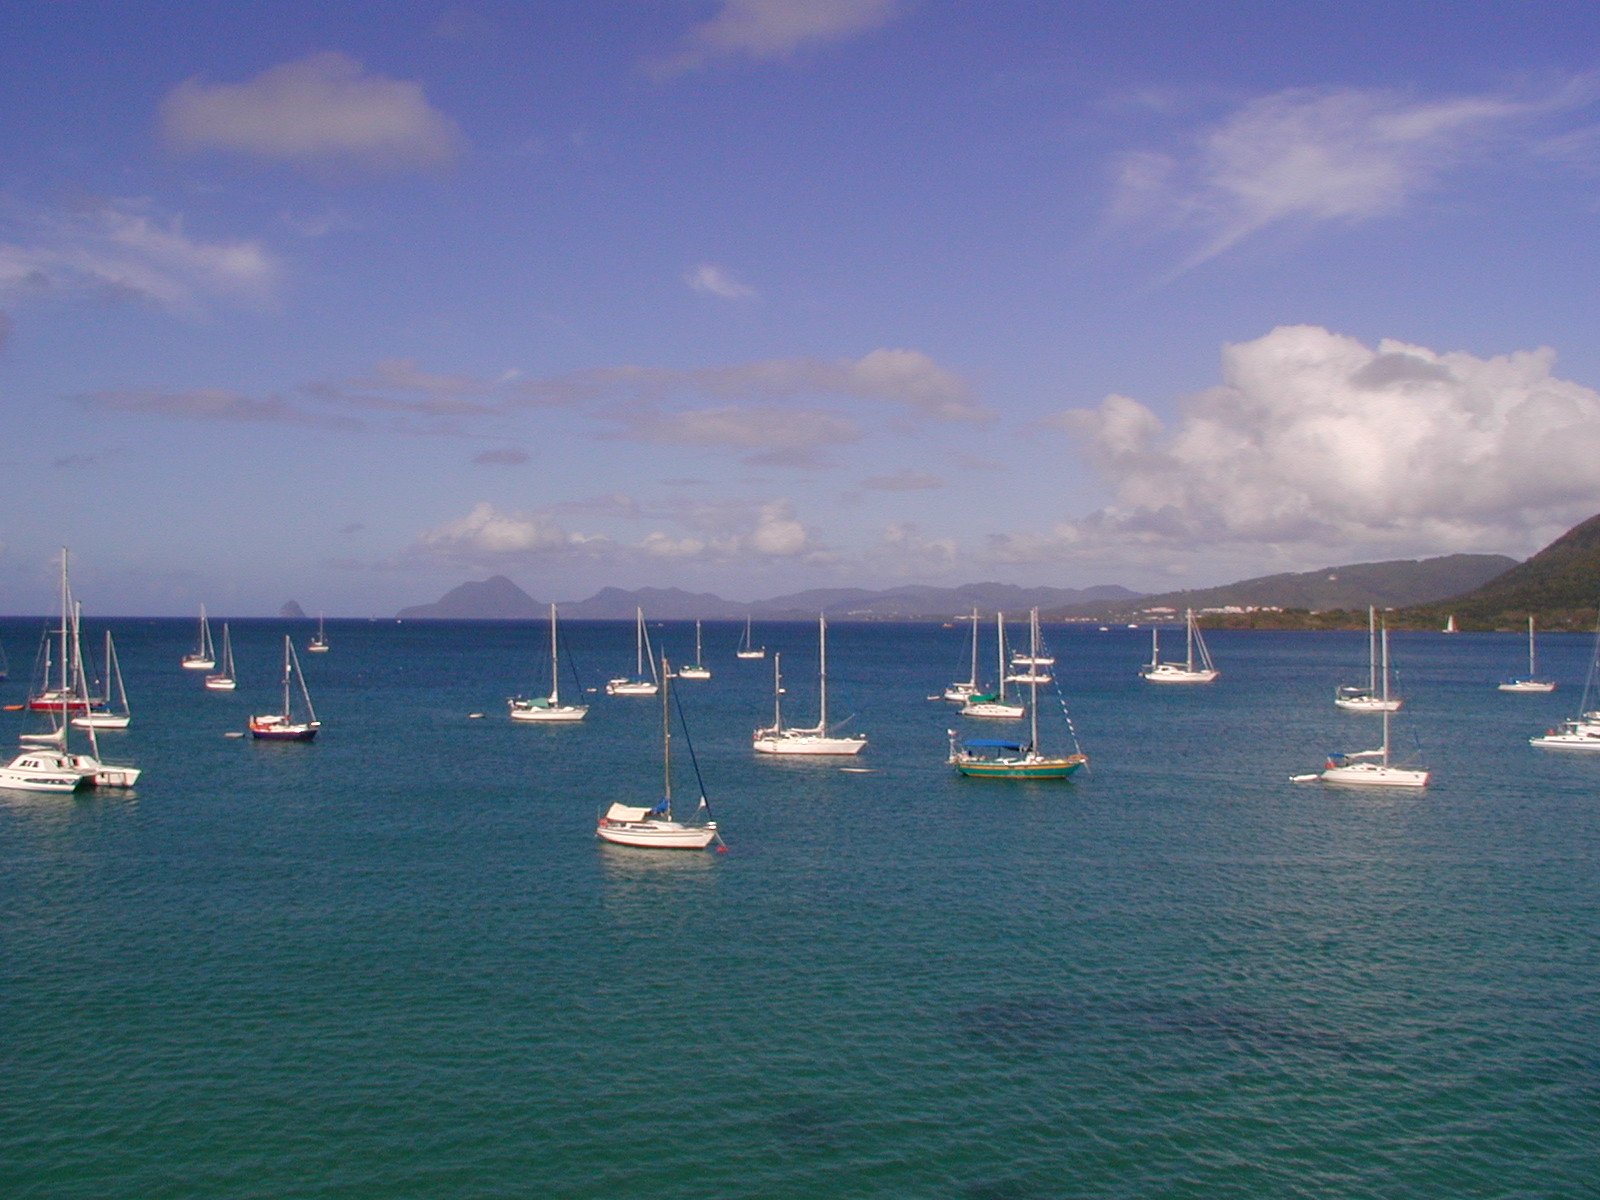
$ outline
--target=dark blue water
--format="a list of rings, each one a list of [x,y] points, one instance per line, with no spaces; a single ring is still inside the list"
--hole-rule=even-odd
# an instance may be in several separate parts
[[[241,691],[209,694],[179,665],[192,625],[113,622],[135,713],[133,729],[102,744],[146,768],[138,791],[64,798],[0,792],[0,1193],[8,1197],[762,1197],[1590,1197],[1600,1167],[1600,761],[1538,752],[1525,741],[1577,707],[1590,639],[1543,637],[1540,665],[1563,683],[1553,696],[1504,696],[1493,683],[1525,666],[1520,636],[1399,635],[1394,647],[1406,703],[1395,744],[1418,744],[1436,779],[1424,793],[1377,794],[1289,784],[1334,749],[1374,745],[1376,720],[1334,710],[1332,687],[1364,676],[1365,635],[1211,634],[1222,678],[1211,687],[1157,688],[1137,679],[1146,634],[1055,630],[1061,675],[1092,769],[1066,785],[962,780],[943,763],[953,707],[924,699],[966,671],[960,630],[842,625],[830,630],[835,714],[872,739],[856,766],[753,757],[747,740],[770,711],[770,663],[734,660],[735,626],[706,627],[708,682],[677,685],[729,854],[636,851],[595,842],[593,815],[609,801],[653,802],[659,791],[655,701],[595,696],[588,722],[568,727],[512,726],[503,699],[542,687],[541,627],[336,622],[328,656],[301,655],[325,730],[315,745],[266,745],[222,736],[271,703],[283,623],[234,624]],[[593,685],[632,668],[632,625],[570,625],[571,657]],[[798,624],[756,631],[783,654],[793,720],[814,719],[814,629]],[[0,623],[15,672],[0,694],[19,701],[38,624]],[[678,658],[691,656],[692,625],[656,630]]]

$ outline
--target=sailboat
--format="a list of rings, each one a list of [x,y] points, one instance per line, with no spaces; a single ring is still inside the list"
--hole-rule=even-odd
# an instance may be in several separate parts
[[[93,706],[73,718],[71,723],[77,728],[127,729],[131,722],[131,714],[119,662],[110,629],[105,631],[104,648],[104,664],[106,691],[104,707]]]
[[[1600,751],[1600,712],[1590,708],[1591,698],[1600,670],[1600,623],[1597,624],[1594,646],[1579,706],[1578,716],[1564,720],[1560,725],[1541,735],[1529,739],[1531,745],[1542,749]]]
[[[220,672],[213,674],[209,674],[204,677],[204,685],[208,690],[231,691],[236,689],[236,678],[229,626],[225,621],[223,628],[223,647]]]
[[[662,706],[662,725],[663,799],[652,807],[637,807],[614,803],[598,818],[596,836],[610,843],[643,848],[674,849],[704,849],[713,841],[721,841],[716,822],[709,820],[686,823],[674,820],[672,814],[672,739],[670,715],[670,681],[673,677],[668,660],[663,654],[659,675]],[[703,812],[709,817],[709,807],[702,783],[696,818]]]
[[[697,619],[695,625],[695,663],[678,668],[678,678],[701,680],[712,678],[710,669],[703,664],[701,619]]]
[[[746,626],[736,652],[736,657],[740,659],[764,659],[766,655],[766,647],[753,647],[751,633],[751,616],[747,614]]]
[[[989,739],[959,741],[954,731],[949,731],[950,745],[949,761],[961,775],[972,777],[1008,779],[1065,779],[1088,762],[1074,738],[1075,753],[1067,755],[1045,755],[1039,749],[1038,692],[1039,680],[1035,678],[1029,681],[1030,738],[1026,744]],[[1054,663],[1054,659],[1041,656],[1037,607],[1030,612],[1030,664]]]
[[[1431,772],[1426,768],[1397,765],[1392,762],[1390,728],[1392,708],[1381,706],[1378,710],[1382,721],[1382,742],[1378,749],[1330,755],[1322,771],[1293,777],[1296,782],[1321,782],[1341,785],[1395,787],[1423,787],[1428,784]],[[1380,632],[1381,660],[1381,680],[1380,697],[1387,699],[1389,674],[1388,631],[1385,623]]]
[[[975,606],[971,618],[971,627],[970,672],[967,680],[953,682],[943,691],[943,699],[964,704],[973,696],[978,693],[978,663],[979,611]]]
[[[583,720],[589,710],[587,705],[562,704],[559,695],[557,616],[556,606],[553,602],[550,606],[550,640],[551,688],[549,697],[513,698],[508,701],[510,718],[515,721],[574,722]]]
[[[1535,618],[1530,614],[1528,618],[1528,672],[1526,676],[1505,681],[1498,685],[1498,691],[1515,693],[1549,693],[1555,691],[1556,683],[1552,680],[1542,680],[1537,678],[1535,632]]]
[[[614,678],[606,684],[607,695],[631,695],[646,696],[658,694],[659,682],[655,677],[656,668],[641,607],[636,609],[636,671],[634,676]],[[643,672],[647,660],[651,669],[651,678],[645,678]]]
[[[289,636],[284,636],[284,661],[282,679],[282,712],[273,714],[253,715],[249,718],[248,729],[253,738],[264,740],[311,741],[320,729],[320,722],[317,718]],[[291,680],[297,681],[305,716],[297,720],[291,702]]]
[[[1021,719],[1025,714],[1025,706],[1019,703],[1008,702],[1006,696],[1006,649],[1003,613],[997,612],[996,622],[997,634],[998,680],[997,691],[992,694],[975,692],[967,698],[959,712],[961,716],[1004,719]]]
[[[781,677],[781,655],[774,655],[774,718],[772,726],[754,731],[752,746],[757,753],[796,755],[853,755],[859,753],[867,743],[866,735],[832,736],[828,727],[827,684],[826,615],[819,615],[819,720],[817,726],[805,728],[784,726],[781,711],[782,686]]]
[[[1210,683],[1221,674],[1214,666],[1199,628],[1193,608],[1186,610],[1186,657],[1183,664],[1161,661],[1159,651],[1159,634],[1157,628],[1152,627],[1152,657],[1150,662],[1141,668],[1141,674],[1147,681],[1155,683]]]
[[[1447,622],[1441,632],[1445,634],[1457,634],[1459,631],[1455,616],[1452,614],[1447,617]]]
[[[1335,705],[1342,709],[1359,712],[1398,711],[1403,705],[1403,698],[1380,693],[1378,679],[1378,638],[1375,608],[1369,605],[1369,677],[1366,686],[1350,685],[1338,687],[1335,693]]]
[[[323,616],[319,614],[317,633],[308,642],[308,652],[317,653],[325,653],[329,651],[330,645],[325,633]]]
[[[205,608],[203,603],[200,607],[199,624],[196,649],[182,658],[183,669],[214,671],[216,664],[216,656]]]

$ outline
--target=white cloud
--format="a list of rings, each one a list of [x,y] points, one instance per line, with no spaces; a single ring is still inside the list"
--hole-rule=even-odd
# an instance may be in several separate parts
[[[738,301],[757,298],[758,294],[754,289],[741,282],[725,269],[713,264],[701,264],[685,275],[685,282],[695,291],[725,299]]]
[[[187,314],[196,314],[216,300],[260,306],[270,301],[282,276],[278,261],[258,243],[247,240],[208,241],[188,235],[181,216],[160,220],[120,202],[77,214],[25,216],[17,221],[19,240],[0,243],[0,295],[9,299],[36,299],[55,294],[96,296],[108,299],[135,299]]]
[[[679,53],[656,65],[659,73],[668,74],[694,69],[723,59],[775,60],[785,58],[803,47],[840,40],[881,27],[895,17],[899,0],[721,0],[718,14],[690,30]]]
[[[785,499],[750,504],[731,502],[717,506],[685,507],[665,517],[680,527],[677,531],[653,530],[627,545],[601,534],[571,532],[546,512],[506,512],[487,502],[480,502],[465,516],[424,532],[395,563],[466,565],[488,568],[574,558],[620,563],[667,559],[722,563],[749,563],[817,557],[825,552]],[[595,510],[591,515],[638,519],[641,515],[627,497],[610,497],[629,511]]]
[[[343,163],[386,169],[440,166],[454,160],[462,139],[456,124],[430,106],[419,84],[366,73],[360,62],[338,52],[322,52],[270,68],[244,84],[212,84],[190,79],[171,90],[161,106],[164,135],[180,151],[222,150],[298,164]]]
[[[1294,546],[1322,560],[1349,552],[1415,554],[1536,548],[1600,507],[1600,392],[1553,376],[1554,353],[1546,348],[1484,359],[1384,339],[1375,349],[1321,328],[1296,325],[1223,350],[1223,383],[1193,398],[1170,426],[1137,400],[1112,395],[1096,410],[1061,414],[1056,423],[1089,437],[1088,454],[1114,487],[1114,505],[1034,539],[1006,538],[990,547],[995,554],[1051,556],[1118,544],[1151,547],[1254,545]]]
[[[1492,95],[1420,101],[1393,91],[1293,89],[1254,100],[1199,137],[1188,151],[1178,156],[1140,150],[1124,156],[1109,214],[1118,221],[1155,220],[1201,238],[1185,267],[1203,262],[1267,227],[1287,222],[1310,224],[1359,221],[1396,213],[1442,182],[1448,172],[1495,145],[1532,118],[1576,103],[1579,89],[1567,89],[1542,99],[1524,100]]]
[[[619,422],[619,436],[630,440],[658,444],[732,448],[752,452],[746,460],[755,464],[786,466],[812,465],[821,461],[824,449],[857,441],[863,436],[859,424],[848,418],[821,410],[763,406],[737,407],[663,412],[646,402],[616,407],[610,415]]]

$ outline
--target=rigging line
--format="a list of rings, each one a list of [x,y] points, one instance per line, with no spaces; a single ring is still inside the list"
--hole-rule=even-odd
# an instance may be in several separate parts
[[[705,808],[709,816],[711,811],[697,757],[683,710],[680,696],[675,689],[671,697],[678,714],[680,725],[696,779],[699,792],[699,806]]]

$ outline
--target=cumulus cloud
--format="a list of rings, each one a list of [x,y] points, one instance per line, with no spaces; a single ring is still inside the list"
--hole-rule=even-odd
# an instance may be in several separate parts
[[[163,132],[170,145],[183,152],[219,150],[296,164],[349,164],[381,170],[441,166],[453,160],[463,140],[455,123],[429,105],[420,84],[367,73],[361,63],[339,52],[322,52],[270,68],[243,84],[214,84],[191,79],[170,91],[161,106]]]
[[[719,0],[719,10],[713,17],[689,30],[678,53],[654,65],[658,74],[669,75],[729,59],[764,61],[784,59],[804,47],[840,40],[881,27],[895,17],[899,0]]]
[[[272,300],[282,273],[277,260],[257,242],[246,240],[207,240],[189,235],[180,216],[162,220],[121,202],[71,214],[29,214],[13,220],[14,241],[0,242],[0,295],[19,302],[60,295],[151,303],[187,315],[195,315],[217,301],[260,306]]]
[[[685,282],[695,291],[720,298],[734,301],[755,299],[758,294],[754,289],[741,282],[725,269],[713,264],[700,264],[685,275]]]
[[[1084,520],[1066,523],[1038,540],[1002,539],[990,547],[994,555],[1039,555],[1117,543],[1147,546],[1299,545],[1319,555],[1351,551],[1410,554],[1535,548],[1600,508],[1600,392],[1553,376],[1554,352],[1543,348],[1484,359],[1384,339],[1375,349],[1322,328],[1297,325],[1223,350],[1223,382],[1193,398],[1170,425],[1136,399],[1111,395],[1096,409],[1062,414],[1055,423],[1088,439],[1087,452],[1114,489],[1115,503]]]
[[[1195,266],[1269,226],[1287,223],[1349,223],[1393,214],[1440,184],[1448,172],[1497,145],[1536,116],[1574,104],[1576,88],[1531,101],[1493,95],[1421,100],[1393,91],[1348,89],[1293,89],[1254,100],[1199,136],[1187,150],[1174,155],[1140,149],[1123,157],[1109,214],[1117,221],[1153,221],[1198,237],[1199,243],[1184,265]]]

